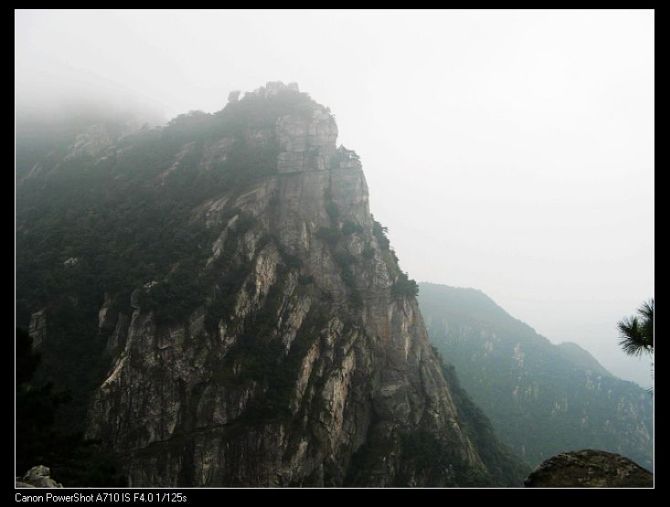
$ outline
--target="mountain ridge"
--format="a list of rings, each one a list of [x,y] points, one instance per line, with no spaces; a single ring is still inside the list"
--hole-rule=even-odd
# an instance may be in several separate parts
[[[598,448],[628,456],[649,469],[652,464],[652,400],[649,393],[634,383],[616,378],[604,368],[586,351],[575,344],[553,344],[524,323],[512,317],[481,291],[450,287],[445,285],[421,283],[418,299],[433,343],[447,360],[455,366],[463,385],[475,402],[490,419],[501,439],[533,466],[560,452],[583,448]]]
[[[510,314],[485,293],[479,289],[468,287],[458,287],[423,281],[419,283],[421,287],[446,287],[458,291],[459,295],[460,301],[469,301],[473,302],[478,301],[485,304],[481,308],[484,315],[490,315],[492,310],[498,319],[492,319],[484,322],[500,326],[501,320],[512,322],[516,325],[522,326],[532,333],[538,336],[562,352],[568,358],[572,361],[587,365],[592,369],[603,375],[615,376],[599,362],[595,356],[575,342],[570,341],[566,341],[556,344],[538,332],[531,326]],[[464,316],[472,317],[472,312],[462,312]],[[468,293],[474,295],[474,298],[467,298]]]

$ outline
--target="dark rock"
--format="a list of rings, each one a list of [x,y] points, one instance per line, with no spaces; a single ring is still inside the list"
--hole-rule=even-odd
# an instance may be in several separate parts
[[[21,480],[16,480],[16,488],[62,488],[62,485],[50,477],[50,470],[47,466],[39,465],[34,467],[33,467],[25,474]]]
[[[559,454],[543,462],[536,470],[531,473],[524,483],[526,487],[653,487],[653,474],[630,460],[620,455],[603,451],[587,449]]]

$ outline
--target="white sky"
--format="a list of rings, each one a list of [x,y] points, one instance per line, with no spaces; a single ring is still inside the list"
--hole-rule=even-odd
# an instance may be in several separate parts
[[[212,112],[223,108],[230,90],[250,91],[272,80],[293,81],[336,114],[341,143],[360,154],[370,189],[372,213],[387,227],[403,268],[416,280],[480,288],[509,312],[555,342],[576,341],[616,374],[649,385],[649,362],[626,357],[617,346],[616,322],[653,295],[654,77],[654,14],[652,10],[504,11],[28,11],[16,11],[17,107],[45,109],[70,98],[106,96],[152,104],[169,117],[195,109]]]

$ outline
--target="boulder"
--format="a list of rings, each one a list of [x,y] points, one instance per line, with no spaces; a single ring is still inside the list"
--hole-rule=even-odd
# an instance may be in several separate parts
[[[33,467],[25,474],[21,480],[16,480],[16,488],[62,488],[63,486],[50,477],[50,470],[47,466],[39,465],[34,467]]]
[[[561,453],[545,461],[531,473],[524,483],[525,487],[653,487],[653,474],[627,458],[617,454],[599,450],[587,449],[576,451]]]

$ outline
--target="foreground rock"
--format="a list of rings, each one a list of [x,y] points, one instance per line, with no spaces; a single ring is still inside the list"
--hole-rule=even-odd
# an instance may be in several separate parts
[[[62,488],[63,486],[50,477],[50,468],[40,465],[32,468],[24,475],[22,479],[16,481],[16,488]]]
[[[525,481],[525,487],[653,487],[653,474],[627,458],[620,455],[603,451],[587,449],[559,454],[543,462]]]

